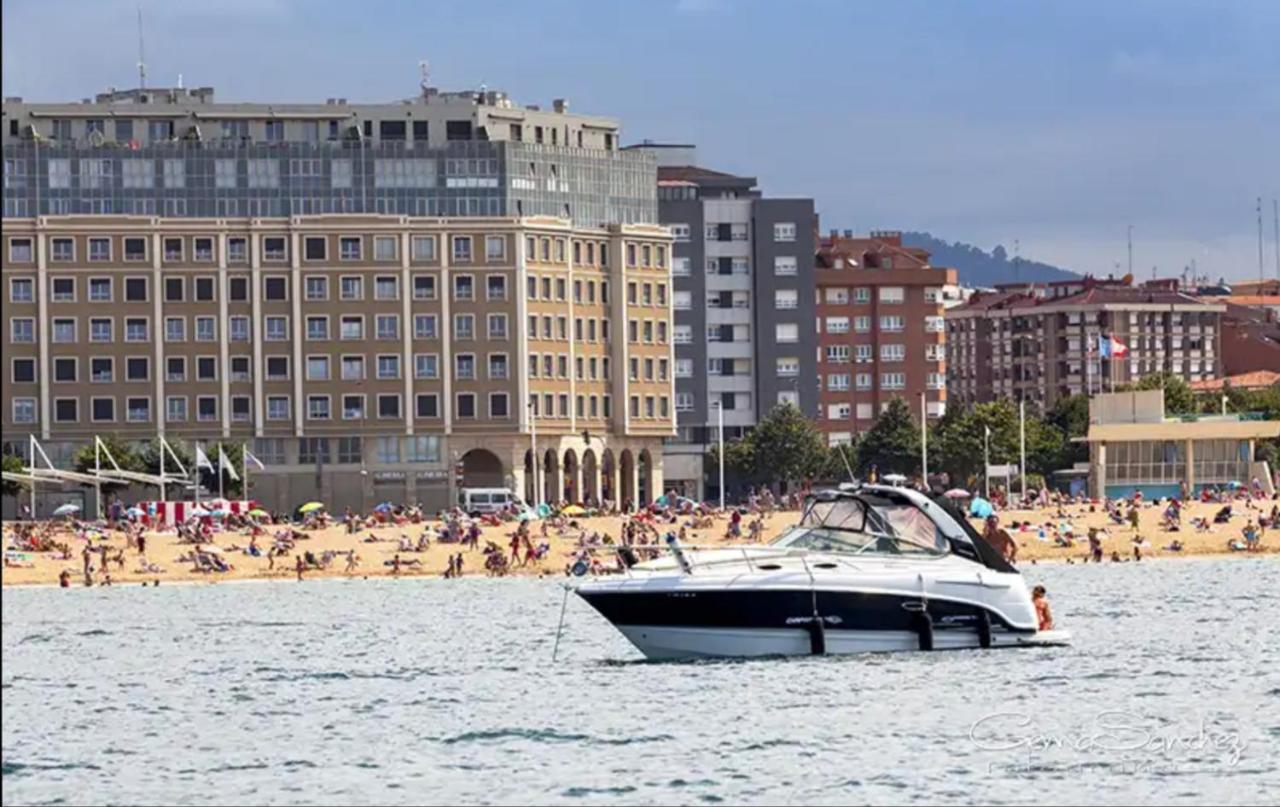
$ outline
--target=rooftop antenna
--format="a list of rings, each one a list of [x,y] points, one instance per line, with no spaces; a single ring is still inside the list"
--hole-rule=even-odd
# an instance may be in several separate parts
[[[1274,254],[1276,266],[1276,273],[1277,281],[1280,281],[1280,199],[1273,198],[1273,218]]]
[[[1132,275],[1133,269],[1133,233],[1134,227],[1131,223],[1128,227],[1128,274]]]
[[[140,3],[137,7],[138,50],[139,56],[137,66],[139,77],[139,85],[140,89],[146,89],[146,72],[144,50],[143,25],[142,12]]]
[[[1015,237],[1014,244],[1014,257],[1013,262],[1015,278],[1015,283],[1020,283],[1020,240]]]
[[[1262,202],[1262,198],[1258,196],[1257,201],[1258,244],[1258,257],[1259,279],[1260,283],[1265,280],[1264,269],[1264,263]]]
[[[428,94],[429,64],[427,60],[422,60],[418,63],[420,74],[420,88],[422,97],[425,99]]]

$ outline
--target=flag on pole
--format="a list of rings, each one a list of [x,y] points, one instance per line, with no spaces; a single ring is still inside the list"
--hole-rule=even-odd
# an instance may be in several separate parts
[[[195,451],[195,464],[198,469],[205,469],[211,472],[216,471],[212,463],[201,447],[196,446]]]
[[[250,464],[254,465],[259,470],[265,470],[265,465],[251,452],[247,448],[243,448],[243,455],[246,466]]]
[[[1105,336],[1099,336],[1098,343],[1098,347],[1099,353],[1102,358],[1119,358],[1127,355],[1128,349],[1126,345],[1112,335],[1109,334]]]
[[[219,470],[228,474],[233,481],[239,481],[240,478],[231,462],[225,453],[221,445],[219,445]]]

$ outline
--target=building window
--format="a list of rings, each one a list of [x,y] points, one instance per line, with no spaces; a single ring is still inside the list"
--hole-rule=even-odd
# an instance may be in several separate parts
[[[782,222],[774,224],[774,242],[794,242],[796,238],[796,225],[793,223],[785,223]]]
[[[433,393],[427,394],[420,394],[416,396],[416,417],[421,418],[435,418],[439,417],[439,412],[438,395]]]
[[[457,405],[457,409],[456,413],[459,418],[476,418],[475,403],[475,395],[472,393],[459,393],[456,397]]]
[[[459,275],[454,278],[455,283],[454,300],[474,300],[474,279],[469,275]]]
[[[470,236],[456,236],[452,238],[452,258],[455,263],[469,263],[472,259],[472,240]]]
[[[415,300],[432,300],[436,298],[436,282],[434,276],[424,275],[415,275],[413,278],[413,296]]]
[[[380,394],[378,397],[378,418],[397,418],[401,417],[400,406],[400,396],[397,394]]]
[[[359,300],[363,299],[363,279],[358,276],[344,276],[340,278],[340,299],[346,301]]]
[[[506,256],[506,236],[500,235],[489,235],[485,237],[486,256],[486,260],[490,262],[503,261]]]
[[[166,421],[182,422],[187,420],[187,398],[184,396],[169,396],[166,400]]]
[[[436,260],[436,249],[435,251],[436,240],[434,236],[413,236],[411,242],[412,260],[417,261],[429,262]]]
[[[438,356],[435,354],[418,354],[414,356],[415,366],[415,378],[420,379],[434,379],[438,378]]]
[[[397,259],[398,255],[397,237],[393,236],[374,236],[374,259],[377,261],[393,261]]]
[[[340,249],[339,258],[344,261],[355,261],[361,259],[362,247],[361,238],[357,236],[344,236],[339,238],[339,245]]]
[[[379,276],[375,278],[375,300],[395,300],[399,299],[399,290],[398,279],[393,276]]]
[[[377,378],[385,380],[392,380],[400,378],[400,356],[393,354],[384,354],[377,356]]]

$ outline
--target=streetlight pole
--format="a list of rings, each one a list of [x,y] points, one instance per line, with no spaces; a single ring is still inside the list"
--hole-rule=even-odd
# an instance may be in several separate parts
[[[725,486],[724,427],[723,406],[721,401],[714,402],[718,412],[718,453],[719,475],[719,507],[722,512],[725,508]]]
[[[537,445],[536,420],[537,411],[535,401],[531,400],[527,402],[530,415],[531,452],[533,484],[533,503],[535,507],[541,504],[541,490],[538,477],[539,461]]]

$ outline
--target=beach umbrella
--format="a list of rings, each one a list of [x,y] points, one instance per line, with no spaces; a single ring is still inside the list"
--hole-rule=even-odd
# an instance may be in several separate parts
[[[892,484],[899,484],[906,481],[906,476],[899,474],[889,474],[882,476],[883,480]]]
[[[564,508],[561,512],[563,515],[576,516],[585,515],[588,511],[584,508],[577,505],[571,505]]]
[[[986,518],[990,516],[994,513],[994,509],[990,502],[981,497],[975,497],[971,503],[970,508],[970,515],[979,518]]]
[[[197,504],[189,513],[189,515],[197,517],[205,517],[211,515],[211,511]]]
[[[1226,487],[1230,489],[1238,489],[1243,487],[1242,483],[1233,480],[1226,483]]]
[[[229,513],[224,509],[218,508],[213,510],[209,511],[209,516],[216,518],[223,518]]]
[[[525,510],[520,513],[517,517],[518,521],[524,522],[533,520],[536,516],[533,511],[529,510]]]
[[[388,502],[384,502],[375,506],[374,509],[377,512],[388,512],[392,510],[393,506]]]
[[[262,518],[269,517],[269,513],[261,508],[254,508],[248,512],[248,516],[249,515],[256,518]]]
[[[125,511],[125,514],[130,517],[140,517],[144,515],[144,511],[140,508],[136,506],[132,506]]]
[[[314,501],[303,504],[298,511],[305,514],[324,509],[325,505],[321,502]]]
[[[957,499],[968,498],[972,495],[968,491],[959,488],[955,488],[945,492],[944,496],[948,498]]]
[[[60,506],[54,510],[53,515],[56,516],[68,516],[77,513],[81,510],[80,506],[72,503],[67,503]]]

